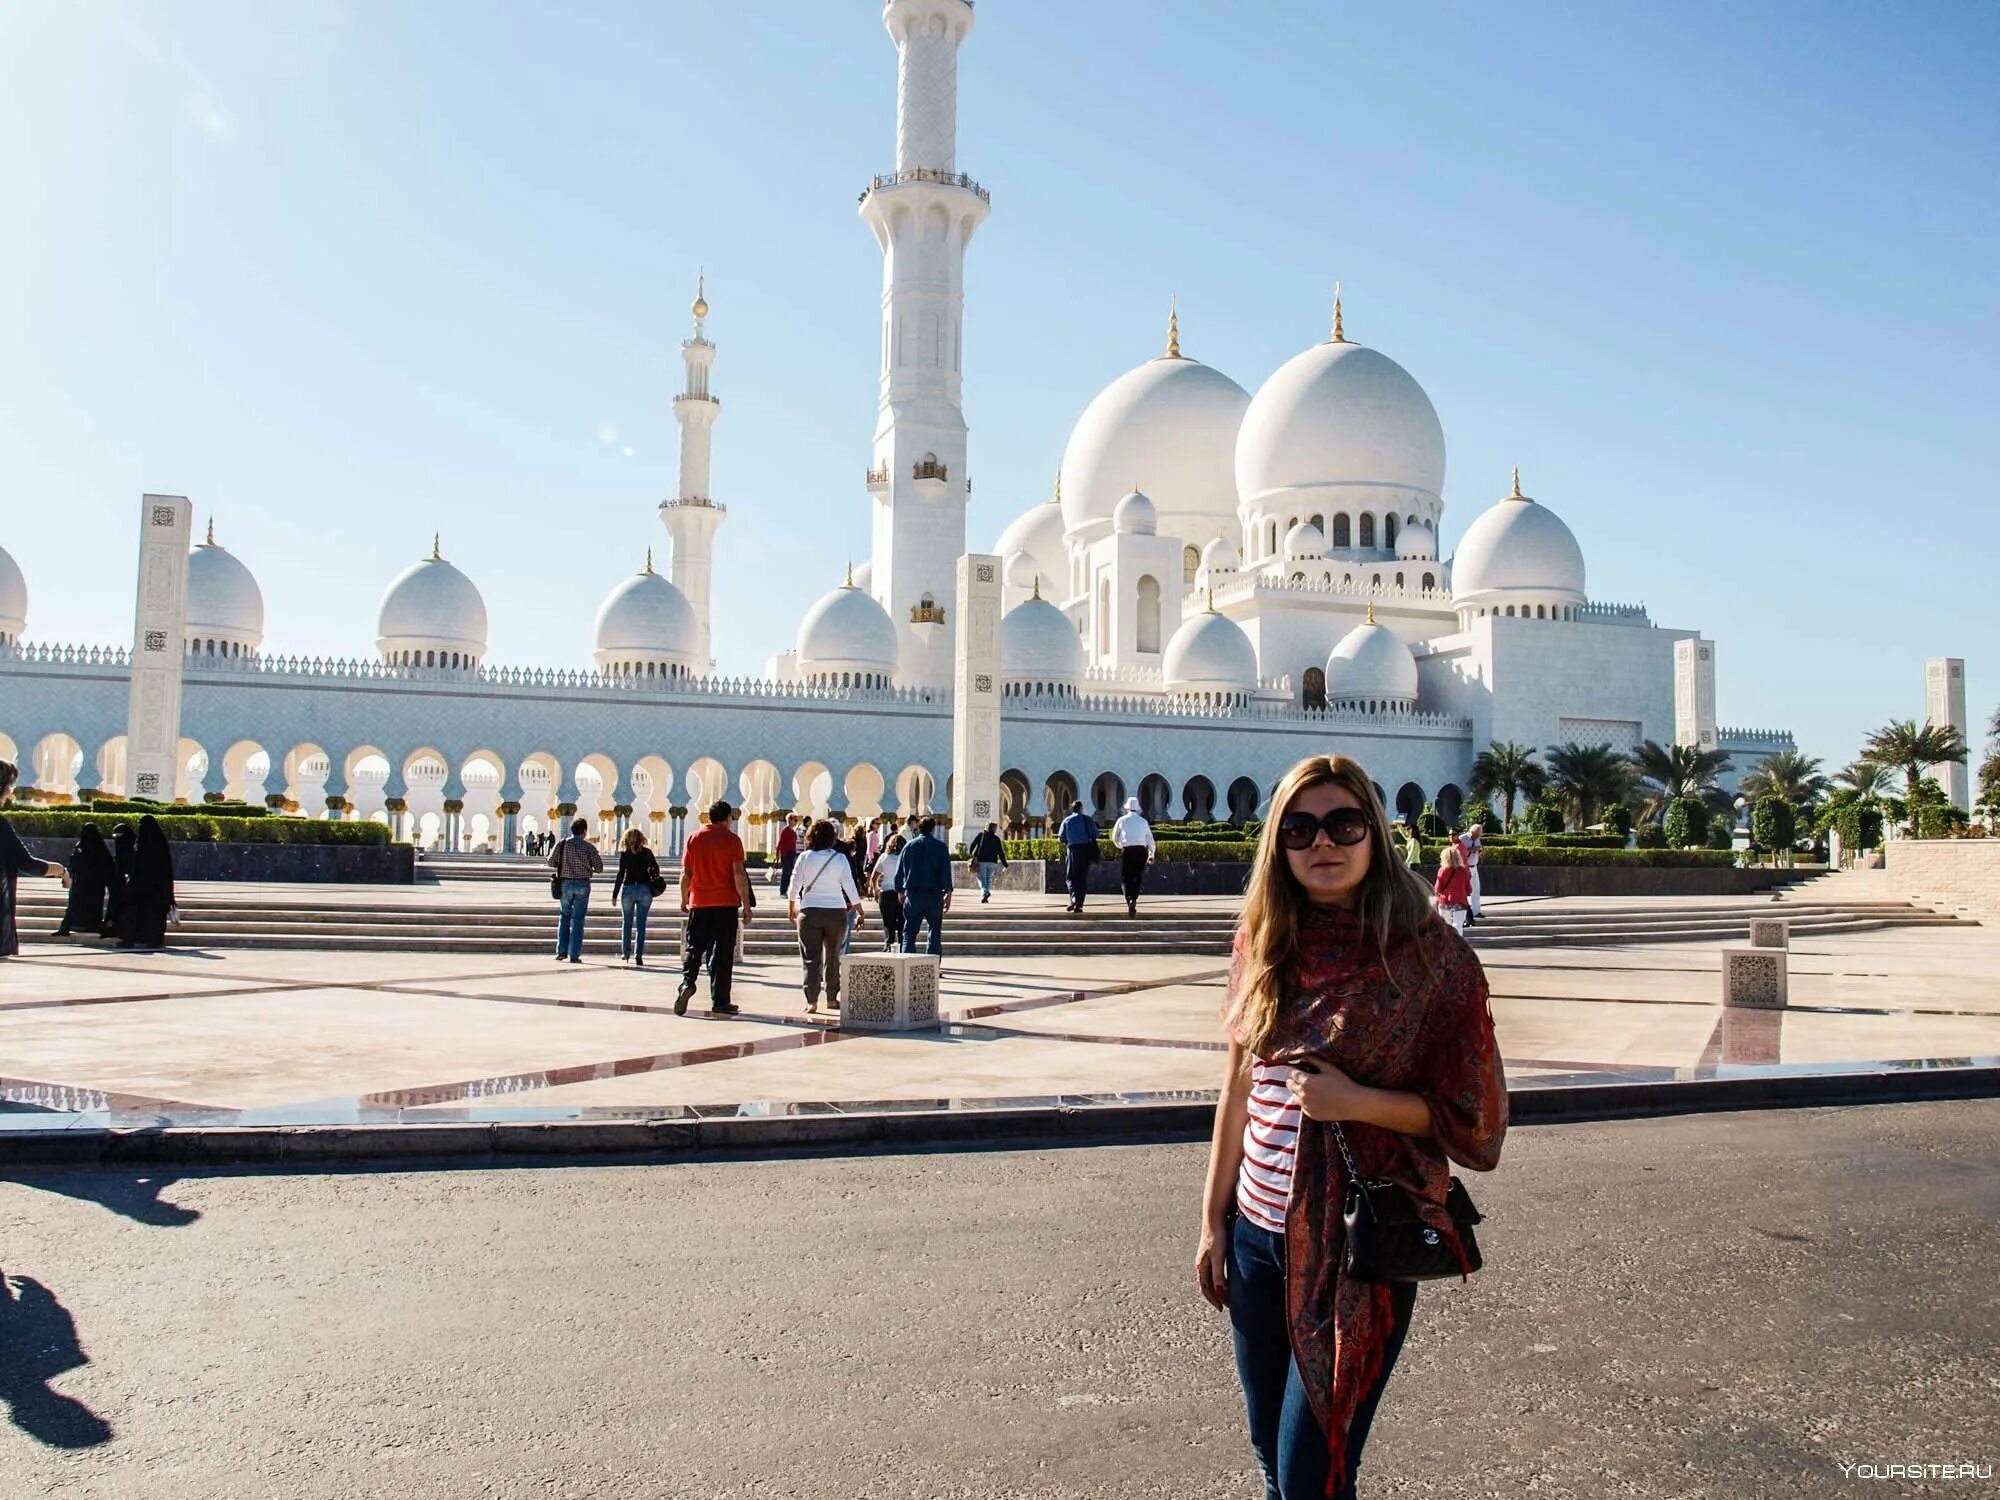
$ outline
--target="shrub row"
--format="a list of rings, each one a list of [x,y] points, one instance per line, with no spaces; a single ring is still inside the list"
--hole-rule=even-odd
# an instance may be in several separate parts
[[[270,816],[270,809],[264,805],[235,802],[204,803],[199,805],[155,802],[141,799],[123,799],[115,797],[98,797],[73,807],[51,807],[48,811],[67,811],[136,816],[150,813],[156,816],[188,816],[197,815],[245,818]]]
[[[1643,849],[1527,843],[1520,845],[1486,848],[1481,861],[1493,865],[1541,867],[1579,867],[1730,868],[1736,863],[1734,851]],[[1185,841],[1158,839],[1158,859],[1185,862],[1224,861],[1248,862],[1255,853],[1256,842]],[[1007,841],[1008,859],[1054,860],[1062,858],[1062,848],[1056,840]],[[1426,843],[1426,858],[1435,862],[1443,842]],[[1116,851],[1102,841],[1099,846],[1101,859],[1116,859]]]
[[[1188,862],[1248,862],[1255,853],[1255,840],[1202,840],[1156,837],[1156,858],[1163,861]],[[1063,846],[1055,839],[1007,840],[1004,845],[1008,860],[1061,860],[1064,856]],[[1119,853],[1107,840],[1100,840],[1098,846],[1100,859],[1111,861],[1119,858]]]
[[[375,822],[339,822],[286,818],[215,817],[202,814],[155,814],[168,842],[201,842],[381,846],[389,844],[389,829]],[[21,837],[76,839],[86,827],[95,826],[107,839],[116,823],[135,821],[136,815],[108,815],[80,810],[12,811],[5,816]]]

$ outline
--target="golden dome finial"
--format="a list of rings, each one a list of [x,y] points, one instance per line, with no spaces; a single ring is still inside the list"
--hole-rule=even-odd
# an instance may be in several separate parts
[[[1167,359],[1179,359],[1183,357],[1180,349],[1177,310],[1177,295],[1170,293],[1170,315],[1168,336]]]
[[[1332,342],[1339,343],[1347,342],[1344,334],[1342,300],[1342,284],[1337,280],[1334,301],[1332,332]]]
[[[853,576],[853,566],[851,558],[847,561],[846,568],[846,575],[843,587],[851,589],[855,587]]]
[[[441,550],[441,533],[434,532],[433,550],[430,561],[442,561]]]
[[[1512,487],[1510,497],[1516,499],[1526,498],[1521,490],[1520,475],[1518,465],[1514,465],[1512,472]]]
[[[1214,588],[1211,583],[1206,590],[1206,613],[1215,613],[1214,596]]]
[[[652,575],[654,572],[653,557],[653,549],[649,546],[646,551],[645,564],[643,571],[645,575]]]
[[[1039,570],[1034,580],[1032,597],[1036,600],[1041,600],[1040,587],[1040,581]]]
[[[1367,607],[1367,616],[1366,623],[1371,626],[1377,623],[1376,619],[1375,606],[1371,599]]]
[[[698,274],[698,287],[697,296],[692,305],[691,310],[698,323],[708,315],[709,307],[705,299],[705,267]]]
[[[1060,504],[1062,495],[1062,474],[1060,468],[1056,472],[1052,498],[1050,503]]]
[[[206,534],[206,545],[211,546],[216,546],[213,515],[208,520]]]

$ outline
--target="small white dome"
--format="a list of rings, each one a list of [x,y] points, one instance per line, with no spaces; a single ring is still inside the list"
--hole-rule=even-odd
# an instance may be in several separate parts
[[[698,624],[692,605],[668,578],[652,570],[650,556],[645,570],[617,585],[603,602],[597,614],[594,635],[594,655],[599,671],[645,673],[648,667],[684,673],[698,672],[703,664],[698,661]]]
[[[1459,544],[1451,565],[1451,583],[1455,605],[1509,604],[1510,596],[1576,604],[1585,602],[1585,567],[1582,552],[1569,528],[1555,513],[1519,492],[1517,475],[1514,491],[1476,518]]]
[[[1153,502],[1144,494],[1135,490],[1125,495],[1118,503],[1113,512],[1113,531],[1122,534],[1155,535],[1158,527],[1158,511]]]
[[[1292,560],[1312,560],[1323,559],[1327,553],[1327,540],[1321,530],[1309,521],[1300,521],[1286,533],[1283,544],[1285,558]]]
[[[1275,492],[1332,485],[1403,488],[1436,499],[1446,477],[1444,437],[1436,412],[1422,388],[1400,365],[1371,348],[1343,341],[1318,344],[1283,364],[1259,390],[1244,416],[1235,456],[1235,481],[1245,507]]]
[[[835,589],[818,600],[802,619],[797,638],[797,655],[800,674],[809,679],[843,675],[891,679],[899,666],[898,636],[889,615],[872,596],[852,582]]]
[[[1239,568],[1241,559],[1240,549],[1226,537],[1219,537],[1210,541],[1201,553],[1200,564],[1203,569],[1213,572],[1231,571]]]
[[[1023,549],[1005,555],[1003,566],[1003,581],[1010,587],[1023,590],[1034,589],[1041,579],[1041,573],[1034,558]]]
[[[1070,619],[1048,600],[1030,598],[1008,612],[1002,622],[1002,680],[1007,685],[1045,684],[1073,691],[1084,673],[1084,653],[1081,639]]]
[[[852,571],[852,581],[854,586],[866,592],[872,592],[872,560],[856,566]]]
[[[1418,671],[1411,649],[1390,629],[1371,620],[1349,631],[1334,647],[1326,663],[1326,691],[1329,702],[1352,700],[1389,702],[1401,707],[1414,706],[1418,692]]]
[[[1055,583],[1067,575],[1067,556],[1064,543],[1064,524],[1062,507],[1053,499],[1026,510],[1010,522],[1000,535],[992,551],[1005,559],[1017,552],[1025,552],[1038,568],[1047,592],[1052,592]]]
[[[1169,535],[1199,534],[1199,518],[1234,523],[1237,499],[1234,471],[1237,431],[1251,398],[1228,376],[1194,360],[1168,357],[1151,360],[1117,378],[1089,403],[1073,428],[1062,461],[1060,492],[1065,528],[1071,532],[1111,518],[1118,501],[1136,485],[1146,485]]]
[[[227,641],[241,646],[245,653],[255,653],[261,646],[265,622],[265,607],[260,588],[247,566],[214,540],[212,527],[207,540],[193,548],[188,559],[186,607],[186,634],[192,642]]]
[[[1396,545],[1396,556],[1400,561],[1433,561],[1437,556],[1435,535],[1426,523],[1416,522],[1405,526],[1398,534]]]
[[[1164,683],[1169,693],[1218,694],[1242,695],[1256,690],[1258,665],[1256,653],[1246,633],[1233,620],[1211,609],[1192,614],[1181,624],[1167,644],[1162,666]]]
[[[4,548],[0,548],[0,644],[11,644],[25,631],[28,607],[28,593],[24,575],[12,557]]]
[[[489,618],[481,594],[466,575],[444,559],[435,544],[432,555],[406,569],[390,584],[378,611],[378,649],[392,663],[407,652],[413,665],[436,665],[455,652],[463,665],[477,665],[486,655]]]

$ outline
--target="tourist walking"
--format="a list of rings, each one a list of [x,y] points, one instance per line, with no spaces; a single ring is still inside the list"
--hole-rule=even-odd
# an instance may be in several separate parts
[[[1480,868],[1483,849],[1483,824],[1475,822],[1457,838],[1456,842],[1464,856],[1470,884],[1467,923],[1477,922],[1481,913],[1481,883]]]
[[[632,827],[622,841],[612,894],[621,914],[621,959],[642,967],[649,913],[653,900],[664,893],[666,886],[655,855],[642,831]]]
[[[4,816],[0,816],[0,959],[19,953],[17,918],[17,881],[21,875],[38,874],[61,880],[67,887],[71,879],[69,871],[59,864],[39,859],[26,848]],[[0,761],[0,806],[10,800],[19,774],[15,763]]]
[[[808,1014],[816,1014],[823,985],[829,1008],[838,1011],[841,982],[841,957],[850,934],[861,922],[861,899],[849,852],[838,844],[831,821],[814,822],[796,870],[797,889],[790,898],[789,915],[796,929],[804,968],[804,986]]]
[[[1059,827],[1058,838],[1063,851],[1065,882],[1069,897],[1067,911],[1082,912],[1089,872],[1098,852],[1096,823],[1083,809],[1081,800],[1072,802],[1071,811]]]
[[[1008,863],[1004,850],[1004,842],[999,835],[997,822],[990,822],[976,837],[967,857],[975,869],[982,893],[981,904],[990,902],[992,883],[998,869],[1007,867]]]
[[[902,897],[902,952],[915,952],[918,931],[928,923],[927,953],[941,956],[941,927],[943,915],[950,910],[953,884],[953,865],[949,849],[935,834],[936,820],[925,816],[918,825],[918,836],[905,844],[895,871],[895,887]]]
[[[1292,768],[1277,787],[1252,867],[1224,1005],[1228,1049],[1206,1180],[1195,1270],[1200,1294],[1230,1315],[1237,1368],[1267,1500],[1352,1496],[1368,1431],[1413,1317],[1416,1280],[1363,1281],[1344,1268],[1347,1168],[1407,1202],[1464,1271],[1470,1264],[1446,1202],[1450,1161],[1481,1172],[1497,1166],[1508,1120],[1505,1082],[1480,964],[1432,912],[1428,891],[1395,855],[1387,820],[1366,770],[1348,758],[1313,757]]]
[[[872,868],[869,879],[869,891],[877,901],[883,934],[883,951],[895,951],[901,947],[903,897],[895,887],[895,876],[906,841],[901,834],[891,834]]]
[[[708,966],[711,1015],[735,1015],[741,1010],[729,999],[739,931],[750,927],[754,903],[741,840],[729,826],[732,812],[726,799],[708,808],[706,825],[689,838],[683,851],[679,885],[680,907],[685,915],[682,976],[674,1004],[675,1015],[684,1015],[704,963]]]
[[[559,842],[548,857],[547,863],[554,871],[559,903],[559,920],[555,960],[580,964],[592,877],[603,870],[602,856],[588,837],[588,820],[579,816],[572,822],[570,836]]]
[[[84,934],[101,937],[107,935],[106,912],[112,882],[116,879],[116,868],[112,852],[95,824],[85,827],[72,854],[69,864],[69,897],[56,935]]]
[[[1112,842],[1120,851],[1122,889],[1129,915],[1136,916],[1136,905],[1147,865],[1156,855],[1156,844],[1150,823],[1143,815],[1137,798],[1127,798],[1122,816],[1113,824]]]
[[[124,890],[117,936],[119,946],[153,949],[164,947],[167,927],[175,912],[174,870],[169,844],[155,816],[148,814],[140,818],[133,844],[131,871]]]
[[[1433,887],[1439,913],[1456,933],[1463,934],[1468,920],[1471,895],[1471,878],[1464,854],[1457,841],[1446,843]]]
[[[799,856],[799,841],[798,820],[795,814],[787,814],[777,839],[774,852],[778,861],[778,888],[781,896],[788,895],[791,877]]]
[[[1403,845],[1404,860],[1407,867],[1414,871],[1420,869],[1423,857],[1422,841],[1414,825],[1406,823],[1397,825]]]

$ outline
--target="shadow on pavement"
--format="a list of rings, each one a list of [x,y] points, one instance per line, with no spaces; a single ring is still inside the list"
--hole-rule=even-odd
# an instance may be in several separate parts
[[[82,1403],[50,1388],[52,1378],[90,1363],[77,1338],[74,1319],[47,1287],[29,1276],[0,1277],[0,1398],[14,1427],[48,1447],[72,1450],[96,1447],[112,1440],[111,1425]]]
[[[199,1220],[201,1212],[159,1199],[159,1194],[178,1180],[178,1175],[93,1169],[87,1171],[69,1172],[23,1173],[10,1179],[21,1186],[94,1202],[135,1222],[160,1227],[183,1227]]]

